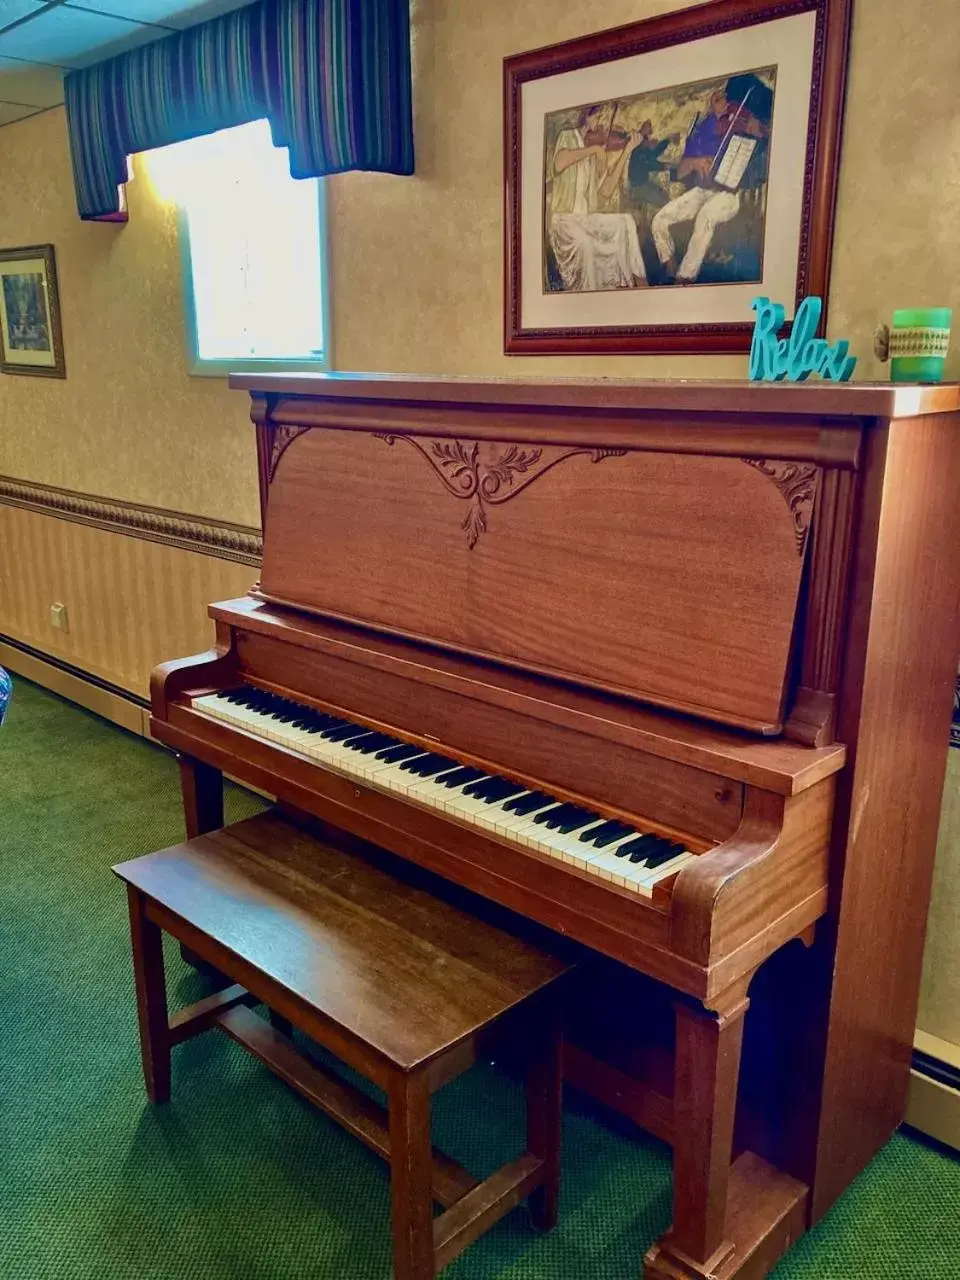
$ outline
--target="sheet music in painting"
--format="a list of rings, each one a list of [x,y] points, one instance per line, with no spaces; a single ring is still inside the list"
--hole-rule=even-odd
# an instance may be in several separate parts
[[[758,139],[741,134],[734,134],[730,139],[715,173],[714,181],[720,186],[732,191],[737,190],[758,143]]]

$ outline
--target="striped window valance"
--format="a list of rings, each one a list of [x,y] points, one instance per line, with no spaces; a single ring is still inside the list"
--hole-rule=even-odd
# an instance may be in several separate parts
[[[412,174],[413,150],[408,0],[260,0],[252,5],[66,76],[65,95],[78,207],[82,219],[112,218],[120,213],[129,155],[266,117],[270,121],[275,144],[289,149],[291,176],[303,179],[356,169]]]

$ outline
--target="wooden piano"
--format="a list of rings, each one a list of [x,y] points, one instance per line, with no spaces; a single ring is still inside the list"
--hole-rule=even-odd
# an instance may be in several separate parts
[[[153,674],[153,734],[180,754],[189,835],[221,825],[223,771],[587,946],[610,1001],[586,997],[588,1033],[573,1033],[569,1075],[674,1145],[674,1224],[644,1259],[647,1280],[761,1277],[862,1169],[903,1118],[960,625],[960,390],[956,387],[778,386],[701,382],[469,380],[353,375],[233,377],[252,396],[265,536],[261,580],[245,598],[214,605],[216,650],[163,665]]]

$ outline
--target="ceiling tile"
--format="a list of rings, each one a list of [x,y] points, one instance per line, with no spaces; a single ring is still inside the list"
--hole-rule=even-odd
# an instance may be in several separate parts
[[[154,39],[158,33],[156,28],[63,5],[49,10],[7,32],[0,32],[0,56],[29,59],[38,62],[74,67],[82,66]]]
[[[0,29],[28,15],[44,8],[50,0],[0,0]]]
[[[42,108],[53,106],[63,102],[62,71],[54,68],[0,57],[0,99]]]
[[[133,18],[142,23],[156,23],[180,29],[208,20],[248,4],[252,0],[73,0],[79,7],[105,14]]]
[[[0,101],[0,126],[6,125],[36,113],[38,109],[34,107]]]

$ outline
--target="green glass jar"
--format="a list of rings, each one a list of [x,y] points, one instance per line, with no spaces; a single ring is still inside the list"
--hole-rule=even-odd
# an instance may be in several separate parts
[[[894,310],[890,336],[891,380],[895,382],[938,382],[942,379],[945,360],[949,344],[952,313],[951,308],[909,308]]]

